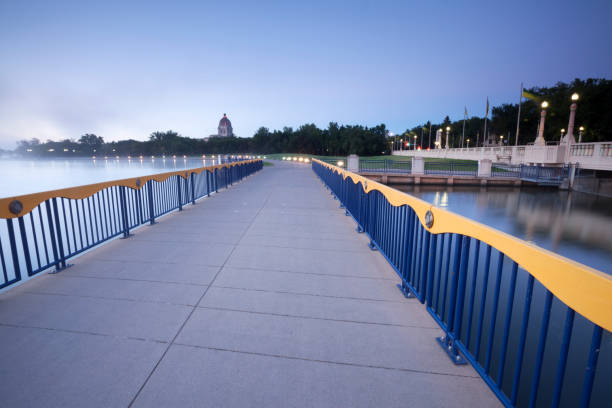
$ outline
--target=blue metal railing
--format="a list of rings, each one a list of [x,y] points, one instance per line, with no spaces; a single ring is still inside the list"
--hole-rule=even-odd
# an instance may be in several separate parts
[[[499,163],[493,163],[491,169],[491,176],[495,177],[520,178],[521,174],[521,170],[524,165],[515,165]]]
[[[477,176],[478,170],[478,165],[475,163],[449,162],[432,162],[426,161],[424,164],[424,173],[431,175],[448,175],[471,176]]]
[[[522,165],[520,171],[520,179],[527,180],[543,183],[560,183],[564,179],[568,178],[569,172],[569,166],[557,167],[533,166],[528,166]]]
[[[564,405],[586,407],[607,405],[612,398],[609,376],[612,365],[612,334],[574,312],[503,252],[475,238],[455,233],[430,233],[421,223],[415,211],[409,205],[393,206],[381,192],[373,190],[366,193],[361,182],[357,183],[314,161],[311,167],[356,222],[358,232],[365,232],[370,239],[370,248],[379,250],[401,278],[401,289],[408,296],[414,296],[424,305],[446,334],[437,340],[455,363],[470,363],[505,406],[559,406],[562,397]],[[605,363],[602,370],[598,370],[598,359],[603,358]]]
[[[412,167],[412,162],[403,160],[391,160],[383,159],[385,160],[371,159],[361,159],[359,162],[359,171],[362,172],[389,173],[401,173],[410,174]]]
[[[263,161],[248,161],[243,163],[224,167],[215,167],[199,172],[186,170],[183,175],[173,175],[159,182],[150,178],[140,186],[140,178],[136,182],[137,189],[109,182],[109,186],[78,199],[65,198],[66,192],[72,190],[77,193],[89,186],[76,187],[72,189],[58,190],[58,196],[49,191],[48,197],[29,211],[12,218],[6,218],[4,223],[0,224],[0,289],[19,282],[24,275],[31,276],[53,267],[57,271],[67,267],[67,260],[104,242],[119,236],[128,237],[132,229],[146,223],[154,224],[156,219],[174,210],[181,210],[186,205],[230,185],[263,168]],[[37,194],[12,198],[9,205],[18,207]]]

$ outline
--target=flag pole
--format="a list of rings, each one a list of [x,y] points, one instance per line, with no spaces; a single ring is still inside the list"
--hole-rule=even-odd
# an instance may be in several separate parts
[[[519,145],[518,144],[518,141],[520,124],[520,120],[521,108],[523,92],[523,84],[521,81],[520,94],[518,108],[517,123],[515,141],[515,146]]]
[[[484,148],[484,144],[487,137],[487,127],[488,117],[489,105],[488,96],[487,99],[486,112],[484,128],[483,141],[482,145]]]
[[[461,144],[461,148],[465,147],[464,146],[465,127],[465,122],[467,113],[467,109],[468,108],[464,107],[464,113],[463,126],[462,137]]]
[[[429,131],[428,148],[432,147],[431,146],[431,136],[432,124],[430,121]]]

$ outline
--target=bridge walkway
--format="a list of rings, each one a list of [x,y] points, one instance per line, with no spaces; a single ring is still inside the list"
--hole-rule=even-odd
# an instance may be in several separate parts
[[[279,163],[203,201],[160,219],[157,225],[138,228],[130,239],[112,241],[74,260],[74,266],[59,273],[42,275],[0,295],[0,405],[10,407],[33,406],[98,406],[173,407],[232,406],[403,407],[500,406],[497,399],[471,366],[454,366],[434,339],[443,333],[418,301],[404,298],[396,287],[399,279],[380,253],[368,250],[366,237],[355,232],[355,226],[307,165]]]

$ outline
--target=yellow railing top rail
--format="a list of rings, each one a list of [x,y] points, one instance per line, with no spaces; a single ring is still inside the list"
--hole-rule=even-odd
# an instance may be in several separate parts
[[[47,191],[4,198],[0,198],[0,219],[16,218],[25,215],[31,211],[41,203],[49,199],[59,197],[74,199],[81,199],[86,198],[104,189],[114,186],[125,186],[136,190],[141,188],[150,180],[162,182],[173,176],[179,176],[187,179],[191,173],[199,174],[205,171],[214,172],[214,170],[233,166],[243,164],[261,161],[261,159],[254,159],[202,167],[184,170],[161,173],[91,184]],[[21,210],[17,213],[11,212],[10,206],[13,201],[18,201],[21,205]]]
[[[516,262],[565,304],[594,323],[607,330],[612,332],[612,276],[495,229],[444,209],[436,207],[425,201],[372,180],[319,160],[312,160],[340,174],[344,179],[349,178],[356,184],[360,182],[366,193],[375,190],[384,195],[391,205],[396,206],[408,205],[414,210],[424,228],[433,234],[448,233],[455,233],[475,238],[495,248]],[[429,210],[433,215],[433,224],[429,229],[424,218]]]

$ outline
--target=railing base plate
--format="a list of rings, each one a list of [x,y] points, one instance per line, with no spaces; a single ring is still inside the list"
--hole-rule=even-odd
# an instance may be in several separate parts
[[[463,357],[457,350],[456,348],[448,338],[447,335],[443,337],[437,337],[436,340],[452,361],[456,365],[463,365],[467,364],[466,360]]]
[[[370,241],[370,244],[369,242],[368,246],[372,251],[377,251],[377,248],[373,241]]]
[[[60,272],[73,266],[75,264],[72,264],[66,263],[65,266],[58,269],[56,269],[54,268],[49,271],[48,274],[55,274]]]
[[[404,296],[406,298],[415,298],[415,295],[412,293],[408,287],[402,284],[397,284],[397,286]]]
[[[359,226],[357,226],[356,231],[358,233],[364,233],[364,230]]]

